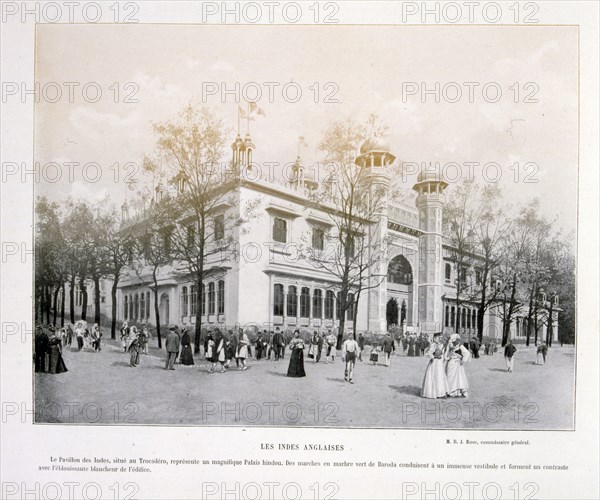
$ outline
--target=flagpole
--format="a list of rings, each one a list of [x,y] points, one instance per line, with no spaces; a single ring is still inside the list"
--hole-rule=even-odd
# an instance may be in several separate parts
[[[250,114],[250,104],[251,103],[247,102],[247,134],[249,134],[249,130]]]

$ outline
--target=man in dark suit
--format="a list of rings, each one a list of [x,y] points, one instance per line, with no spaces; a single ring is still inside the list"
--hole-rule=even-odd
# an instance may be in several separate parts
[[[281,332],[277,326],[274,336],[273,334],[273,348],[275,356],[275,360],[283,359],[284,345],[284,338]]]
[[[47,334],[41,325],[38,324],[35,339],[35,371],[45,373],[46,369],[46,355],[48,351],[49,345],[49,338]]]
[[[507,372],[513,372],[514,362],[514,355],[518,349],[513,345],[512,340],[509,339],[505,347],[504,354],[506,362],[507,368]]]
[[[165,370],[174,370],[174,364],[176,359],[179,352],[180,344],[180,338],[177,332],[177,326],[170,326],[168,335],[167,335],[165,344],[167,352],[167,357],[165,363]]]

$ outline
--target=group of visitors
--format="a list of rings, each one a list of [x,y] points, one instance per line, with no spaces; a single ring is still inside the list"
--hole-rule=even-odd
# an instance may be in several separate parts
[[[62,347],[63,343],[61,338],[57,333],[54,326],[45,327],[39,324],[36,328],[34,347],[34,357],[35,371],[43,373],[60,374],[68,371],[62,356]]]
[[[421,390],[421,397],[428,398],[467,397],[469,387],[464,366],[471,358],[471,352],[461,343],[460,334],[453,334],[445,341],[443,336],[440,332],[435,334],[427,352],[430,360],[426,368]]]

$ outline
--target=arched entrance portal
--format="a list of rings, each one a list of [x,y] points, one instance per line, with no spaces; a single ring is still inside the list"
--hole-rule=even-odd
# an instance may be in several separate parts
[[[395,303],[395,320],[395,324],[402,326],[403,324],[412,325],[413,321],[413,275],[412,268],[408,260],[402,255],[397,255],[388,263],[387,282],[388,295]],[[390,309],[390,302],[388,302],[388,312]],[[388,327],[390,326],[389,315],[388,316]]]
[[[388,300],[386,308],[386,313],[387,329],[394,325],[398,325],[399,314],[399,310],[397,301],[394,297]]]
[[[160,297],[159,307],[161,322],[165,325],[169,325],[170,321],[169,316],[169,297],[167,293],[163,293]]]

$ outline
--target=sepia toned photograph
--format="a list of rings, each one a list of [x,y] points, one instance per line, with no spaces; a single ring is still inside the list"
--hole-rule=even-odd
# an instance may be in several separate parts
[[[577,263],[579,152],[579,34],[577,26],[241,25],[80,25],[38,24],[35,32],[34,182],[33,345],[33,407],[35,424],[293,427],[575,431],[577,271]]]

